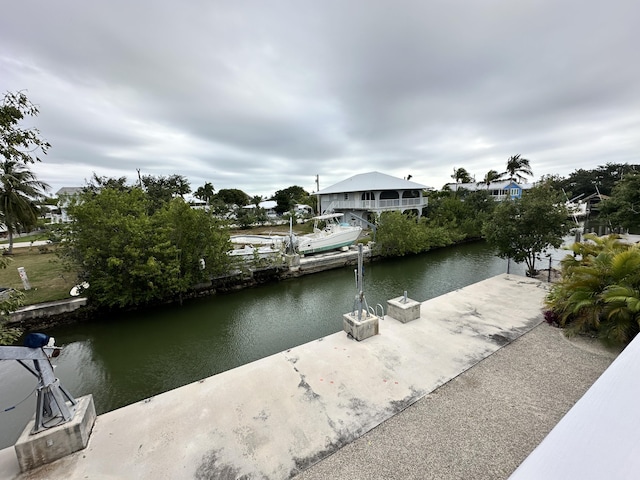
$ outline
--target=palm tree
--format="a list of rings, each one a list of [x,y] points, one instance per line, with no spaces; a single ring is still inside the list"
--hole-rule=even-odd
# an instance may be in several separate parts
[[[212,183],[208,182],[204,182],[206,183],[202,186],[197,188],[194,193],[194,197],[199,199],[205,201],[208,206],[210,204],[215,194],[215,189]]]
[[[493,182],[498,181],[501,179],[502,175],[500,174],[495,170],[489,170],[485,175],[485,176],[482,182],[478,182],[478,184],[485,184],[488,190],[490,184]]]
[[[470,183],[472,180],[471,176],[465,168],[457,168],[457,170],[454,166],[454,172],[452,176],[451,174],[451,178],[455,180],[456,183]]]
[[[44,198],[45,191],[49,189],[49,185],[38,180],[33,172],[23,163],[13,160],[6,160],[0,163],[0,218],[7,229],[9,242],[7,254],[13,254],[13,234],[21,228],[26,229],[34,227],[37,222],[37,217],[39,210],[37,202]]]
[[[506,171],[499,176],[509,175],[509,180],[514,181],[518,180],[519,181],[527,179],[523,174],[531,176],[534,174],[531,169],[529,160],[525,158],[522,158],[520,154],[518,154],[510,157],[507,162]]]
[[[260,195],[256,195],[252,197],[251,198],[251,203],[257,208],[261,207],[260,206],[260,204],[263,200],[263,197]]]

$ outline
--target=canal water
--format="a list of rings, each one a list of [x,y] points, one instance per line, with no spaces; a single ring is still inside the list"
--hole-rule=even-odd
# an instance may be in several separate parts
[[[74,396],[93,394],[97,414],[103,413],[342,330],[342,314],[352,311],[356,292],[354,267],[347,267],[226,294],[191,300],[180,306],[169,306],[120,315],[98,321],[51,329],[45,333],[54,336],[57,344],[65,348],[55,361],[56,375]],[[507,261],[500,259],[483,243],[473,243],[433,251],[420,255],[365,264],[364,290],[368,305],[386,305],[386,300],[402,295],[405,289],[414,300],[423,301],[505,272]],[[13,444],[35,410],[35,378],[16,362],[2,361],[0,365],[0,449]],[[511,273],[524,274],[523,266],[511,264]]]

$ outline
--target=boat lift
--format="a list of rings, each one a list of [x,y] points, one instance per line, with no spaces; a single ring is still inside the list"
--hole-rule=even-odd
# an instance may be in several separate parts
[[[358,244],[359,251],[357,269],[355,270],[356,282],[356,295],[355,295],[353,311],[356,314],[358,321],[361,321],[369,315],[369,308],[364,294],[363,279],[363,261],[362,244]]]
[[[356,283],[356,293],[354,301],[354,305],[352,314],[356,317],[359,322],[370,317],[376,317],[380,319],[384,319],[384,307],[380,304],[376,304],[375,310],[372,306],[369,306],[364,294],[364,284],[363,279],[364,275],[363,256],[363,248],[362,244],[358,244],[358,260],[357,267],[354,271]]]
[[[356,294],[354,300],[354,306],[352,311],[343,315],[343,329],[347,334],[347,336],[356,340],[361,341],[379,333],[379,321],[384,318],[384,310],[381,304],[377,304],[375,310],[368,305],[364,295],[363,278],[363,251],[362,244],[358,244],[358,267],[355,271],[356,277]]]
[[[32,435],[68,422],[72,420],[76,411],[77,401],[60,383],[59,379],[55,377],[54,370],[50,359],[58,356],[61,350],[60,346],[56,348],[54,338],[40,333],[32,333],[25,338],[25,346],[0,346],[0,360],[15,360],[37,378],[35,424],[31,431]],[[33,366],[28,363],[32,362]]]

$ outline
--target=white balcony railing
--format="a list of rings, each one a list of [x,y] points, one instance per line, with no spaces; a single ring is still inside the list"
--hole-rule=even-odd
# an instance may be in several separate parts
[[[422,207],[427,205],[427,197],[421,198],[390,199],[376,200],[352,200],[332,201],[331,204],[332,208],[337,209],[373,210],[377,210],[396,209],[404,207]]]

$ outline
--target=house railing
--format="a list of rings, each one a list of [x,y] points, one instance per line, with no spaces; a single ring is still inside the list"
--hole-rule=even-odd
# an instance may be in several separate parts
[[[332,201],[331,205],[333,209],[349,209],[364,210],[391,209],[405,207],[420,207],[428,205],[426,196],[421,198],[388,199],[378,200],[352,200]]]

